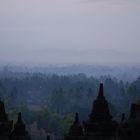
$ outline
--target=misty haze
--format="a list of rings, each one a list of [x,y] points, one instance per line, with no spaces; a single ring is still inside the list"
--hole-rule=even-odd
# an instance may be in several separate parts
[[[140,140],[140,53],[140,0],[0,0],[0,140]]]

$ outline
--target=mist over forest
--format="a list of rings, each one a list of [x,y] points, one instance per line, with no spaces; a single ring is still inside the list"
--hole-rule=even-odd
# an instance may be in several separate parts
[[[109,105],[113,116],[116,120],[120,121],[122,112],[127,116],[129,112],[131,103],[136,102],[140,99],[140,77],[139,75],[140,67],[116,67],[94,66],[90,66],[80,65],[78,66],[74,66],[56,67],[52,66],[48,67],[32,67],[6,66],[0,68],[0,99],[5,102],[6,109],[11,119],[16,120],[16,115],[19,111],[22,112],[24,120],[27,125],[30,134],[33,140],[46,140],[46,133],[50,133],[59,137],[61,137],[68,132],[69,127],[72,123],[75,112],[79,113],[81,121],[87,119],[93,103],[97,96],[98,92],[99,85],[101,82],[104,83],[104,89],[106,98],[109,102]]]
[[[140,140],[140,0],[0,0],[0,140]]]
[[[100,78],[102,76],[108,76],[116,78],[118,80],[122,80],[126,82],[129,81],[129,82],[135,80],[139,75],[140,69],[140,65],[129,66],[127,65],[120,65],[116,66],[112,65],[111,66],[101,65],[88,65],[80,64],[78,65],[66,65],[62,66],[56,65],[46,65],[48,66],[42,65],[34,65],[30,66],[22,65],[0,65],[0,77],[15,77],[22,78],[28,75],[29,72],[30,74],[37,73],[41,73],[47,75],[51,75],[55,74],[60,75],[72,75],[81,73],[85,74],[89,77],[90,76],[92,76],[96,78]]]

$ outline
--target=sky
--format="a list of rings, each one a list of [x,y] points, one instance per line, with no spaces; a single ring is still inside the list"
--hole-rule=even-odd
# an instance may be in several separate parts
[[[140,0],[0,0],[0,64],[14,64],[37,65],[60,65],[83,64],[115,65],[139,65],[140,55]]]

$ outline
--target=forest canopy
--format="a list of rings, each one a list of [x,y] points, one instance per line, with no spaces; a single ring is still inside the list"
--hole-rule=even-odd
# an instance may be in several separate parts
[[[109,102],[110,109],[115,119],[119,120],[122,113],[128,114],[130,107],[131,103],[140,100],[140,76],[135,80],[131,82],[125,82],[109,76],[101,76],[100,78],[96,78],[92,76],[86,76],[85,74],[65,75],[60,75],[52,74],[54,75],[49,75],[38,73],[29,73],[22,77],[12,77],[0,78],[0,98],[4,101],[6,105],[6,109],[11,119],[15,120],[18,111],[21,111],[23,114],[24,120],[28,126],[33,137],[34,133],[32,133],[32,130],[36,130],[39,134],[42,133],[42,138],[44,130],[46,132],[53,133],[57,135],[64,135],[67,131],[70,125],[73,120],[73,116],[75,112],[79,112],[81,121],[87,119],[89,113],[93,102],[98,94],[98,90],[100,82],[104,82],[104,89],[106,98]]]

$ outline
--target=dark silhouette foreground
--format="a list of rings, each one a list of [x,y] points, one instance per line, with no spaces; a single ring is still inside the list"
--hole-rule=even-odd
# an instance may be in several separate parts
[[[108,103],[104,95],[103,84],[100,84],[99,91],[98,95],[96,99],[93,103],[93,106],[91,112],[87,121],[83,121],[83,124],[80,123],[79,116],[77,112],[75,115],[75,119],[69,130],[69,133],[63,138],[66,140],[140,140],[140,103],[133,104],[131,105],[130,116],[128,119],[125,119],[125,114],[122,114],[121,122],[116,122],[112,117],[109,108]],[[30,140],[30,136],[29,136],[24,123],[22,119],[22,117],[21,113],[18,114],[18,118],[16,123],[14,125],[13,122],[8,119],[8,115],[6,114],[5,109],[4,103],[0,100],[0,140]],[[48,135],[46,139],[51,140],[51,137]]]
[[[125,114],[122,114],[122,118],[120,123],[119,121],[119,123],[113,120],[109,110],[109,108],[107,100],[106,100],[104,95],[103,84],[100,84],[99,92],[96,100],[94,101],[92,110],[90,115],[89,116],[89,120],[85,121],[83,121],[83,125],[80,124],[79,119],[78,113],[76,113],[74,122],[70,128],[69,133],[65,136],[65,140],[140,140],[140,103],[131,105],[130,117],[127,121],[125,118]]]

